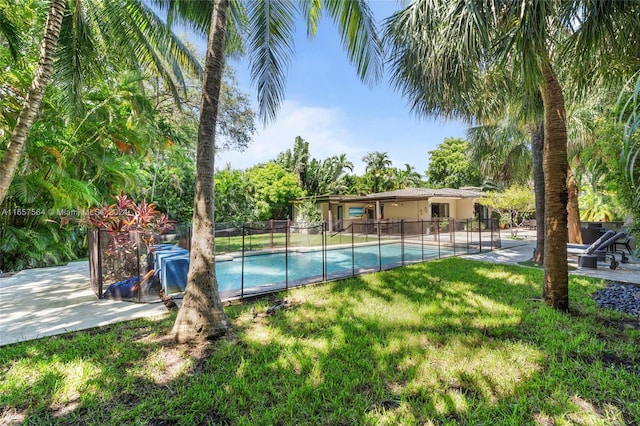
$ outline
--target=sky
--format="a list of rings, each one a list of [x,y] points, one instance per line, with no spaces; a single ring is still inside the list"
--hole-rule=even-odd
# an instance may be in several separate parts
[[[369,151],[387,152],[395,167],[403,168],[406,162],[423,175],[428,166],[428,151],[434,149],[448,137],[465,137],[467,127],[460,122],[427,117],[418,118],[410,110],[405,99],[390,86],[386,71],[383,80],[371,88],[359,80],[355,69],[349,62],[340,42],[339,33],[330,20],[324,19],[319,24],[317,37],[309,39],[306,34],[306,25],[301,21],[297,21],[296,51],[288,71],[286,96],[276,120],[265,126],[258,119],[256,123],[257,131],[249,148],[242,152],[223,152],[216,157],[216,168],[223,168],[228,164],[234,169],[244,169],[276,158],[278,153],[293,148],[295,137],[300,136],[309,142],[310,155],[319,160],[344,153],[354,165],[356,174],[364,174],[365,165],[361,160]],[[249,95],[254,108],[257,112],[256,89],[251,83],[248,60],[234,60],[229,63],[236,69],[240,91]],[[397,2],[390,0],[372,0],[370,4],[377,20],[381,21],[399,7]]]

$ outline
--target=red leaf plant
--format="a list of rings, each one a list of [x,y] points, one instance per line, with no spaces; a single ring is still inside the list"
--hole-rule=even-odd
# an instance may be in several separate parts
[[[103,261],[111,265],[107,268],[117,275],[131,276],[134,270],[137,270],[138,260],[136,254],[136,241],[140,238],[146,247],[147,255],[153,251],[155,236],[166,233],[174,229],[174,221],[169,220],[168,216],[156,209],[156,203],[148,203],[145,199],[138,203],[122,192],[118,196],[114,196],[115,202],[111,204],[103,203],[102,207],[91,209],[82,221],[88,228],[105,230],[111,237],[104,250],[105,257]]]

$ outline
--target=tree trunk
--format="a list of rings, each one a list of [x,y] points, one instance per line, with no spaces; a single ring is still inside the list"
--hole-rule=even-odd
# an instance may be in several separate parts
[[[218,112],[218,106],[224,59],[224,43],[226,32],[227,13],[229,4],[227,0],[214,1],[204,71],[203,89],[198,135],[196,182],[190,264],[185,295],[172,330],[173,337],[180,343],[200,339],[213,339],[226,333],[229,327],[219,294],[215,271],[214,188],[214,179],[215,134]]]
[[[568,168],[567,173],[568,204],[567,208],[568,212],[568,239],[570,243],[581,244],[583,243],[581,232],[581,227],[578,198],[579,194],[579,188],[571,168]]]
[[[59,37],[66,4],[66,0],[51,0],[50,8],[48,14],[43,39],[41,43],[39,60],[35,70],[34,77],[24,102],[24,106],[18,118],[5,153],[0,163],[0,206],[4,200],[14,176],[31,128],[39,112],[45,92],[52,76],[54,57]]]
[[[543,264],[544,257],[545,229],[545,193],[543,165],[544,145],[544,122],[540,122],[535,124],[531,130],[532,163],[535,199],[536,229],[536,246],[533,258],[533,262],[539,264]]]
[[[556,309],[564,311],[568,311],[568,276],[567,253],[567,173],[568,166],[567,149],[566,114],[562,90],[549,62],[542,66],[545,82],[540,88],[544,106],[544,153],[543,164],[545,191],[545,235],[544,258],[544,287],[543,294],[546,303]]]

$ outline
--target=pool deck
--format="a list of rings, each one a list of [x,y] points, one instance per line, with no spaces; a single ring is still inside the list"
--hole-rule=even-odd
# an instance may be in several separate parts
[[[82,261],[59,267],[43,268],[22,271],[10,277],[0,278],[0,346],[69,332],[97,327],[138,318],[151,318],[167,315],[167,309],[162,302],[141,304],[97,298],[90,287],[88,262]],[[463,256],[469,259],[500,263],[515,264],[530,259],[535,246],[534,233],[529,231],[522,234],[525,239],[521,240],[502,239],[502,249],[483,253]],[[607,265],[601,263],[597,269],[577,268],[569,273],[631,283],[640,284],[640,260],[634,259],[630,263],[622,264],[615,270],[609,269]],[[576,266],[577,257],[569,257],[570,265]]]

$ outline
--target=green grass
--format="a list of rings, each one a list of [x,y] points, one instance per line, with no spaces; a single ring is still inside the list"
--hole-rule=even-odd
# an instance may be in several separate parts
[[[322,234],[309,234],[293,233],[289,234],[289,241],[285,240],[287,234],[281,233],[274,233],[273,235],[267,234],[257,234],[244,237],[245,250],[257,250],[273,248],[281,248],[286,246],[293,247],[322,247]],[[217,254],[232,252],[242,251],[243,245],[243,236],[235,236],[233,237],[216,237],[215,241]],[[369,237],[363,236],[355,236],[352,238],[351,234],[328,234],[325,243],[327,245],[352,244],[352,239],[354,243],[377,241],[377,236],[373,235]]]
[[[540,302],[542,270],[450,258],[296,290],[283,295],[293,306],[272,316],[263,315],[270,302],[265,299],[254,302],[258,318],[251,317],[249,304],[226,308],[234,328],[224,339],[206,344],[177,346],[164,336],[170,329],[175,316],[158,321],[137,321],[0,348],[0,424],[13,418],[31,424],[112,424],[185,425],[230,424],[257,425],[282,424],[325,425],[384,424],[597,425],[636,424],[640,418],[640,352],[640,332],[636,318],[597,308],[590,296],[605,284],[599,280],[570,276],[570,314],[556,312]]]

